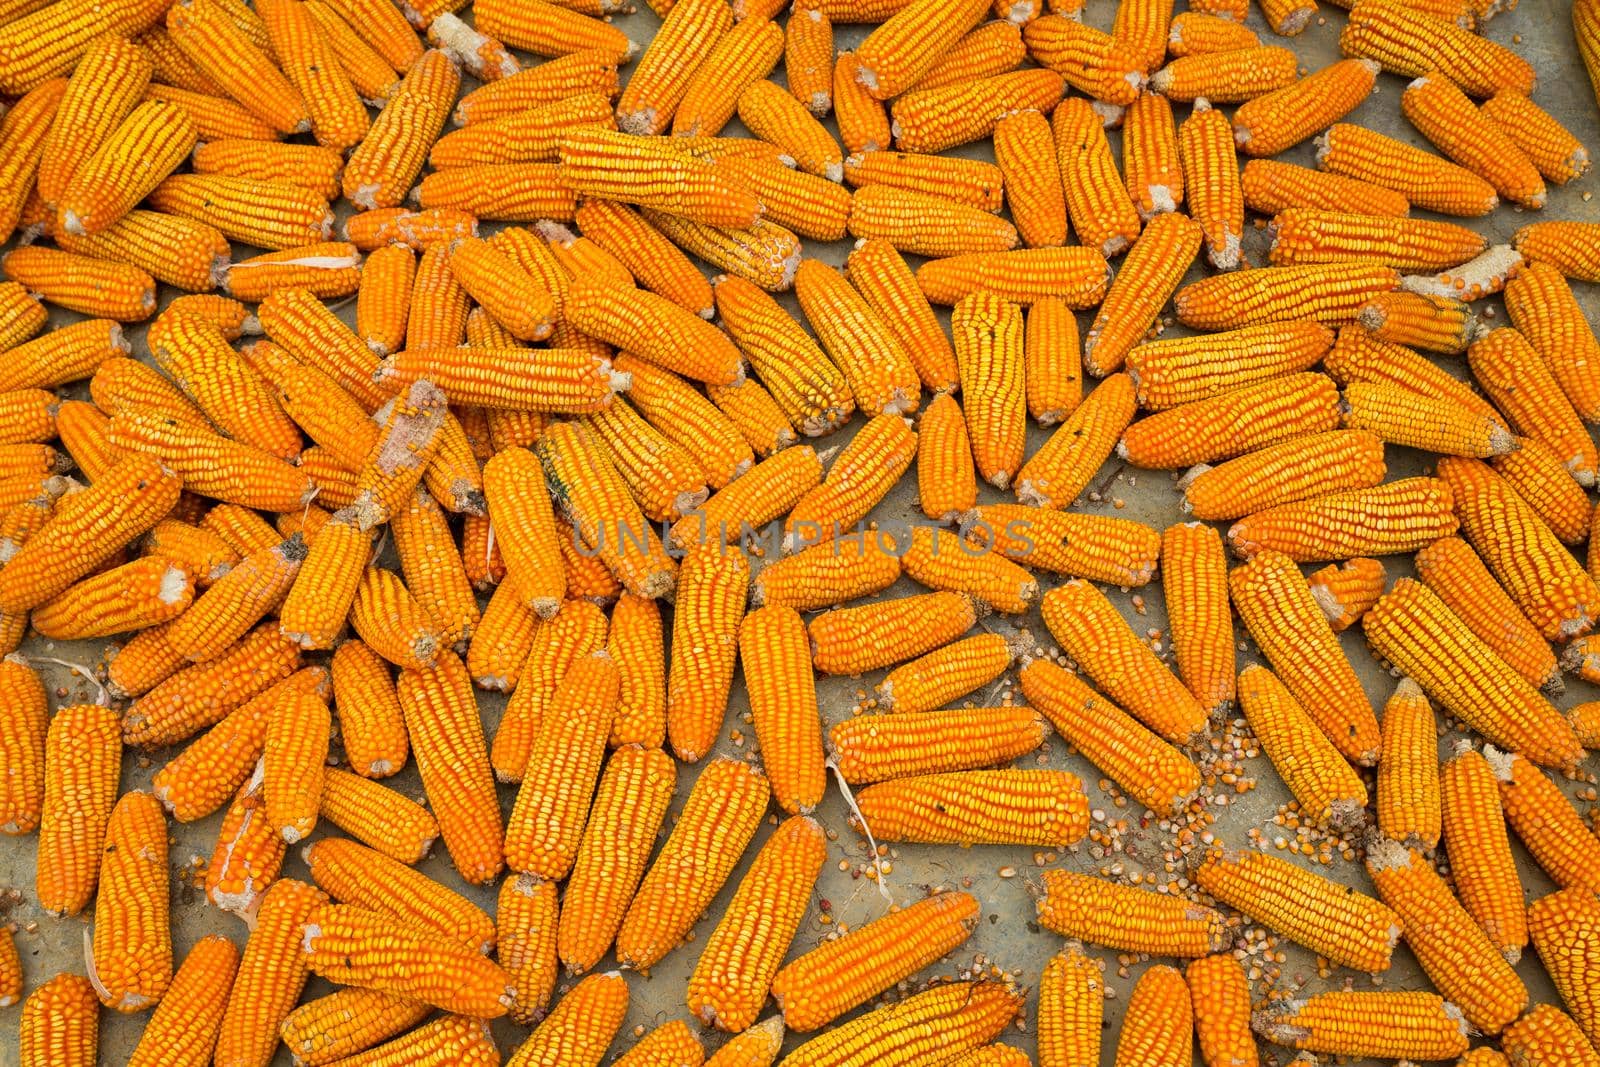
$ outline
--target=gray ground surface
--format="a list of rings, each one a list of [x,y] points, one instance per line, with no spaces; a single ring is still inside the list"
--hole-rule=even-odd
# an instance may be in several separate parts
[[[1049,863],[1033,849],[983,847],[968,849],[895,845],[887,883],[895,902],[910,903],[932,885],[967,886],[982,903],[984,919],[969,943],[918,978],[1001,968],[1033,991],[1045,961],[1062,946],[1062,938],[1037,928],[1026,882]],[[1490,23],[1488,36],[1517,48],[1537,66],[1540,82],[1537,97],[1596,151],[1600,141],[1595,102],[1570,39],[1567,4],[1525,0],[1519,9]],[[1129,825],[1110,856],[1089,840],[1054,861],[1076,870],[1149,874],[1162,883],[1180,875],[1164,859],[1176,840],[1169,826],[1143,821],[1134,805],[1118,808],[1091,766],[1054,738],[1025,764],[1064,767],[1084,777],[1092,808]],[[792,951],[798,955],[837,928],[820,919],[825,909],[834,923],[852,928],[883,914],[888,905],[865,876],[866,846],[848,826],[846,806],[833,786],[817,815],[832,833],[828,861]],[[33,902],[34,840],[27,838],[0,842],[0,886],[21,890],[22,902],[12,909],[29,989],[60,970],[81,970],[83,934],[89,918],[59,920],[42,915]],[[644,1029],[686,1015],[682,992],[700,946],[732,892],[738,873],[696,929],[696,940],[669,956],[648,978],[630,974],[631,1010],[611,1055],[621,1055]],[[1078,505],[1133,518],[1159,529],[1182,519],[1173,475],[1108,467],[1100,474],[1105,500]],[[1218,838],[1241,845],[1256,827],[1268,841],[1294,835],[1273,820],[1289,796],[1264,756],[1246,766],[1257,787],[1213,808]],[[179,959],[200,936],[221,932],[243,944],[246,930],[238,920],[205,905],[202,894],[174,877],[173,921]],[[1288,43],[1309,72],[1337,58],[1343,12],[1329,8],[1298,38],[1281,42],[1265,31],[1254,11],[1250,22],[1267,43]],[[1423,145],[1398,112],[1403,79],[1387,75],[1351,120]],[[1339,970],[1320,978],[1311,954],[1281,941],[1280,985],[1308,982],[1311,990],[1372,984],[1367,976]],[[1097,951],[1106,960],[1110,991],[1103,1062],[1110,1065],[1128,992],[1146,964]],[[736,679],[728,718],[715,754],[749,757],[755,748],[741,679]],[[102,1026],[101,1063],[122,1064],[138,1040],[146,1017],[104,1014]],[[1140,631],[1166,624],[1159,580],[1141,590],[1107,592]],[[819,678],[819,695],[825,724],[849,717],[858,695],[880,678]],[[196,856],[209,857],[220,819],[220,815],[172,828],[174,872]],[[1543,217],[1596,220],[1600,213],[1587,199],[1593,176],[1565,188],[1553,187]],[[1381,707],[1394,681],[1366,651],[1358,629],[1343,639],[1370,698]],[[913,470],[873,515],[888,527],[919,519]],[[494,888],[465,888],[440,848],[420,868],[492,910]],[[122,788],[144,788],[172,752],[127,756]],[[54,645],[33,637],[22,651],[88,663],[98,659],[103,644]],[[1389,988],[1427,988],[1427,981],[1404,946],[1381,981]],[[1473,225],[1500,242],[1532,218],[1519,209],[1504,207]],[[40,668],[64,703],[92,696],[92,690],[58,666]],[[0,1066],[15,1062],[18,1007],[0,1010]],[[1518,968],[1536,1000],[1554,1000],[1554,992],[1532,952]],[[1336,855],[1317,870],[1371,892],[1365,871]],[[992,617],[983,625],[1002,634],[1024,626],[1048,649],[1048,634],[1035,613],[1019,620]],[[641,46],[648,43],[659,21],[647,9],[618,21]],[[1412,475],[1425,468],[1425,457],[1391,447],[1391,478]],[[1553,888],[1519,849],[1529,900]],[[807,243],[807,253],[841,265],[851,243]],[[479,694],[484,724],[491,734],[504,706],[502,695]],[[1004,1041],[1033,1052],[1031,991],[1027,1025],[1005,1035]],[[1115,7],[1103,0],[1088,6],[1087,20],[1108,29]],[[525,1030],[501,1021],[495,1031],[507,1056]],[[1251,229],[1246,236],[1246,254],[1256,263],[1265,261],[1264,235]],[[413,764],[389,783],[421,799]],[[1600,696],[1581,682],[1570,683],[1562,706]],[[1012,685],[1008,680],[968,698],[978,703],[997,703]],[[674,820],[699,768],[681,767]],[[838,47],[854,47],[867,28],[839,27]],[[1391,579],[1410,572],[1409,559],[1386,559]],[[284,868],[287,876],[307,877],[297,849]],[[904,579],[882,596],[902,596],[922,590]],[[742,872],[776,820],[770,818],[739,868]],[[992,159],[988,141],[958,151]],[[1284,157],[1309,165],[1309,142]],[[858,418],[847,430],[819,444],[837,446],[861,424]],[[501,787],[502,809],[509,814],[515,790]],[[1579,298],[1590,310],[1596,305],[1592,290],[1580,286]],[[1030,453],[1047,434],[1030,426]],[[1465,377],[1464,360],[1445,360],[1452,372]],[[145,357],[141,327],[134,330],[136,353]],[[1290,1055],[1264,1046],[1263,1053],[1284,1063]],[[1257,659],[1252,647],[1240,653],[1240,665]],[[1010,498],[985,488],[986,503]],[[1254,986],[1259,997],[1271,987],[1265,977]],[[722,1036],[708,1032],[707,1048],[718,1047]],[[1134,593],[1143,598],[1144,616],[1135,612]],[[317,979],[308,994],[328,991]],[[1458,735],[1441,736],[1441,752]]]

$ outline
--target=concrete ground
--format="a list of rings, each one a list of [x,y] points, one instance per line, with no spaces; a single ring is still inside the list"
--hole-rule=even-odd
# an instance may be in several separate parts
[[[1030,991],[1026,1023],[1003,1036],[1006,1042],[1033,1053],[1032,1020],[1040,971],[1063,939],[1036,926],[1028,885],[1051,863],[1076,870],[1141,875],[1162,884],[1183,876],[1177,826],[1156,822],[1101,787],[1097,770],[1055,738],[1019,765],[1065,767],[1082,777],[1098,821],[1093,837],[1057,858],[1026,848],[892,846],[886,884],[894,902],[910,903],[934,885],[967,887],[982,903],[984,919],[968,944],[919,976],[974,974],[1000,968]],[[1600,149],[1600,125],[1593,96],[1571,40],[1566,3],[1524,0],[1519,9],[1490,22],[1487,35],[1520,51],[1539,71],[1538,99],[1594,150]],[[817,816],[830,831],[829,858],[792,951],[802,953],[841,927],[852,928],[884,914],[888,904],[863,872],[869,865],[864,842],[847,824],[848,811],[832,786]],[[16,890],[8,915],[17,925],[28,989],[61,970],[81,971],[86,918],[59,920],[43,915],[34,904],[34,839],[0,842],[0,887]],[[1313,992],[1340,987],[1429,988],[1412,956],[1403,945],[1380,980],[1338,969],[1321,977],[1309,952],[1241,926],[1239,943],[1250,947],[1257,996],[1303,983]],[[684,988],[703,941],[773,822],[769,817],[736,874],[696,930],[696,940],[671,954],[647,977],[630,974],[631,1010],[611,1055],[621,1055],[645,1029],[685,1016]],[[221,820],[219,815],[188,825],[172,825],[173,925],[179,959],[200,936],[222,932],[243,945],[247,931],[237,919],[205,905],[202,890],[177,875],[194,857],[202,877]],[[1257,756],[1242,768],[1255,787],[1242,793],[1221,785],[1207,805],[1211,834],[1230,844],[1244,844],[1255,829],[1268,841],[1294,839],[1295,831],[1274,821],[1290,796],[1265,758]],[[1078,506],[1138,520],[1158,529],[1182,520],[1174,474],[1128,470],[1113,462],[1098,477],[1102,499]],[[1594,177],[1552,189],[1542,216],[1507,207],[1470,224],[1498,242],[1535,217],[1600,220],[1589,198]],[[1266,42],[1292,46],[1308,73],[1337,58],[1343,11],[1326,7],[1300,37],[1281,41],[1266,31],[1253,10],[1250,23]],[[1110,1065],[1129,991],[1147,963],[1093,949],[1106,962],[1109,991],[1102,1063]],[[1424,145],[1399,113],[1402,78],[1387,75],[1349,120]],[[828,725],[846,718],[882,675],[858,679],[822,677],[817,683],[823,719]],[[1166,629],[1159,580],[1139,590],[1107,592],[1140,632]],[[742,682],[736,678],[729,714],[715,755],[749,756],[755,747]],[[138,1041],[146,1017],[102,1015],[101,1063],[122,1064]],[[1369,697],[1380,707],[1395,681],[1366,650],[1358,627],[1342,639]],[[872,516],[891,529],[919,519],[913,470]],[[93,698],[93,689],[61,667],[41,660],[40,668],[61,704]],[[493,888],[465,888],[439,848],[420,869],[492,910]],[[28,654],[93,664],[104,644],[54,645],[33,637],[22,648]],[[172,751],[128,754],[122,789],[145,788]],[[1000,634],[1026,627],[1042,651],[1054,651],[1042,621],[1033,613],[1022,619],[991,617],[982,625]],[[1372,893],[1366,872],[1334,851],[1320,872]],[[1555,993],[1531,951],[1518,968],[1536,1001],[1555,1000]],[[15,1063],[18,1007],[0,1010],[0,1065]],[[643,47],[660,23],[643,9],[617,21]],[[1427,457],[1391,447],[1391,478],[1425,470]],[[1553,888],[1519,848],[1525,893],[1531,900]],[[807,253],[840,266],[851,245],[847,241],[828,245],[807,241]],[[505,699],[485,692],[479,696],[485,727],[492,735]],[[968,698],[975,703],[997,703],[1009,696],[1014,670],[1001,682]],[[1090,23],[1108,29],[1115,7],[1107,0],[1095,0],[1085,12]],[[508,1057],[526,1031],[502,1021],[494,1029]],[[422,799],[414,763],[388,783]],[[1252,263],[1265,262],[1264,233],[1251,229],[1244,245]],[[1563,707],[1600,696],[1575,680],[1560,701]],[[836,37],[840,50],[855,46],[867,27],[843,26]],[[674,819],[699,768],[681,767]],[[1385,559],[1391,579],[1411,573],[1409,558]],[[283,869],[286,877],[308,877],[296,849]],[[1309,166],[1313,152],[1307,142],[1283,157]],[[860,419],[818,446],[837,447],[860,425]],[[903,596],[923,590],[904,579],[882,596]],[[1265,1062],[1287,1062],[1291,1055],[1264,1045]],[[988,141],[957,151],[992,159]],[[1592,288],[1579,286],[1579,298],[1591,312],[1597,305]],[[1030,426],[1030,454],[1048,434]],[[501,787],[502,809],[509,814],[515,790]],[[1466,376],[1464,360],[1444,359],[1450,372]],[[1009,496],[985,488],[982,502],[1009,501]],[[142,327],[133,328],[136,353],[145,358]],[[1258,660],[1252,645],[1240,653],[1240,666]],[[1203,832],[1206,819],[1196,816],[1185,829]],[[307,995],[326,993],[328,985],[315,979]],[[1441,753],[1460,735],[1441,733]],[[719,1047],[721,1035],[706,1034],[707,1049]],[[792,295],[784,295],[783,304],[798,315]],[[1589,786],[1572,782],[1572,795]]]

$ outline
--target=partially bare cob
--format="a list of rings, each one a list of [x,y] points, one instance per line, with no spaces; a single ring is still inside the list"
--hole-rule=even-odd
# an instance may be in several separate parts
[[[1230,593],[1242,620],[1282,682],[1345,758],[1359,765],[1372,765],[1377,760],[1382,741],[1377,720],[1332,629],[1292,560],[1281,553],[1266,550],[1229,574]]]
[[[1331,563],[1308,576],[1307,583],[1314,597],[1327,615],[1334,632],[1342,632],[1356,623],[1382,594],[1386,580],[1384,566],[1378,559],[1358,557],[1346,561],[1343,565]]]

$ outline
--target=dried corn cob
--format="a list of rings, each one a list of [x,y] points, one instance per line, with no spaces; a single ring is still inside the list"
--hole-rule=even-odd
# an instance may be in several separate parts
[[[797,611],[775,604],[746,614],[739,631],[739,652],[746,666],[745,675],[757,741],[761,745],[776,802],[789,813],[809,813],[820,801],[826,785],[821,733],[806,631]]]
[[[1468,408],[1447,397],[1430,396],[1385,383],[1373,382],[1352,382],[1345,390],[1343,402],[1345,427],[1368,431],[1389,442],[1446,454],[1484,458],[1506,454],[1517,447],[1516,440],[1496,419]]]
[[[1068,1067],[1072,1064],[1098,1063],[1102,1036],[1105,990],[1100,962],[1084,953],[1081,945],[1072,942],[1045,964],[1040,981],[1037,1025],[1040,1062],[1045,1067]]]
[[[1510,138],[1476,108],[1462,90],[1445,77],[1424,75],[1412,81],[1401,96],[1402,113],[1442,152],[1491,184],[1502,198],[1534,209],[1544,206],[1546,187],[1537,169]]]
[[[884,100],[898,96],[913,85],[940,57],[983,18],[990,4],[976,0],[967,0],[954,8],[927,0],[913,0],[866,37],[857,49],[857,79],[874,98]]]
[[[1117,446],[1118,456],[1138,466],[1155,469],[1173,469],[1225,459],[1292,437],[1332,430],[1338,425],[1337,391],[1327,377],[1313,373],[1294,373],[1275,378],[1159,412],[1128,427]]]
[[[1402,288],[1425,295],[1446,296],[1471,301],[1502,291],[1511,274],[1525,261],[1520,253],[1506,244],[1492,245],[1487,251],[1464,264],[1432,276],[1410,275],[1402,278]]]
[[[1129,375],[1118,373],[1105,378],[1060,425],[1048,441],[1032,455],[1017,474],[1016,497],[1024,505],[1065,509],[1085,489],[1116,446],[1116,440],[1130,424],[1136,409],[1133,385]]]
[[[1415,219],[1330,212],[1292,207],[1275,218],[1271,231],[1273,243],[1270,255],[1273,264],[1286,265],[1338,262],[1381,263],[1402,270],[1435,270],[1465,261],[1482,251],[1488,242],[1481,235],[1455,224]]]
[[[1029,108],[1048,111],[1061,98],[1062,76],[1053,71],[1023,70],[967,83],[922,91],[897,100],[891,108],[891,130],[901,151],[933,153],[989,136],[998,120],[1011,112]]]
[[[1316,162],[1319,169],[1341,176],[1370,182],[1405,196],[1412,206],[1451,215],[1480,216],[1492,211],[1499,201],[1491,185],[1464,168],[1422,150],[1366,128],[1347,123],[1336,123],[1316,140]]]
[[[1141,219],[1148,223],[1158,213],[1177,211],[1184,199],[1184,181],[1171,105],[1167,98],[1151,93],[1140,93],[1128,106],[1124,119],[1122,158],[1125,184]]]
[[[1595,879],[1591,854],[1600,848],[1600,844],[1587,830],[1576,810],[1555,785],[1525,759],[1514,752],[1501,752],[1491,745],[1484,748],[1484,756],[1499,783],[1500,796],[1507,821],[1540,866],[1559,886],[1593,889]]]
[[[32,89],[0,121],[0,143],[5,149],[5,165],[0,168],[0,234],[9,240],[22,218],[30,193],[35,188],[35,178],[50,127],[66,90],[67,81],[53,77]]]
[[[782,54],[789,91],[803,106],[820,118],[832,111],[834,68],[834,34],[832,22],[827,13],[815,7],[806,6],[794,9],[784,32]],[[753,21],[759,25],[765,20],[746,18],[740,22]],[[760,77],[770,72],[770,66]]]
[[[994,610],[1010,614],[1023,614],[1038,596],[1038,584],[1025,569],[977,544],[969,543],[959,534],[920,525],[913,530],[909,546],[902,550],[905,573],[924,585],[948,591],[966,593]]]
[[[1502,1038],[1502,1046],[1511,1064],[1543,1067],[1547,1064],[1570,1064],[1574,1067],[1589,1067],[1600,1062],[1600,1058],[1572,1018],[1550,1004],[1542,1004],[1535,1007],[1506,1030]]]
[[[1496,472],[1534,509],[1560,540],[1569,545],[1578,544],[1588,536],[1590,508],[1585,494],[1556,455],[1545,445],[1530,438],[1516,438],[1518,449],[1492,461]]]
[[[1243,968],[1237,960],[1227,954],[1215,954],[1193,961],[1185,967],[1184,976],[1188,988],[1201,1057],[1208,1067],[1254,1067],[1260,1061],[1250,1028],[1251,1000],[1250,987]]]
[[[192,2],[173,6],[166,15],[167,33],[193,64],[225,90],[228,95],[280,134],[307,132],[312,124],[305,100],[264,49],[253,42],[230,18],[221,3]]]
[[[1066,200],[1073,227],[1083,244],[1109,257],[1121,253],[1139,236],[1139,216],[1116,170],[1115,162],[1098,117],[1087,101],[1068,99],[1055,109],[1053,124],[1060,171],[1066,186]]]
[[[924,411],[918,425],[918,497],[923,513],[935,521],[947,522],[976,505],[976,477],[967,425],[959,403],[949,394],[938,394]]]
[[[62,973],[41,984],[30,994],[21,1007],[17,1051],[20,1067],[90,1067],[98,1062],[99,1007],[91,981],[76,974]]]
[[[771,563],[758,573],[750,590],[751,606],[782,604],[804,611],[829,607],[878,592],[892,584],[901,575],[899,557],[894,547],[875,537],[869,541],[865,533],[840,533],[815,544],[809,522],[796,531],[798,543],[811,545],[787,558]]]
[[[429,50],[414,63],[347,162],[342,180],[345,195],[360,208],[371,209],[397,206],[411,187],[447,117],[459,85],[459,75],[447,55],[437,50]]]
[[[1480,329],[1469,305],[1449,297],[1423,295],[1406,291],[1397,291],[1376,296],[1361,308],[1357,318],[1357,323],[1376,340],[1434,352],[1463,353]]]
[[[1588,422],[1600,418],[1600,379],[1593,374],[1593,361],[1600,358],[1600,344],[1586,324],[1572,290],[1554,267],[1538,261],[1523,266],[1505,285],[1505,303],[1514,325],[1550,372],[1579,416]],[[1518,345],[1519,359],[1526,355]]]
[[[330,767],[325,770],[320,816],[361,842],[385,856],[405,864],[420,863],[440,833],[437,822],[421,805],[375,782]]]
[[[1563,184],[1585,174],[1591,165],[1587,149],[1549,113],[1520,93],[1502,90],[1480,106],[1481,113],[1527,157],[1547,181]]]
[[[1416,77],[1435,72],[1458,85],[1469,95],[1486,98],[1506,89],[1529,94],[1536,83],[1532,66],[1508,49],[1446,20],[1398,5],[1354,13],[1340,36],[1340,49],[1345,55],[1374,59],[1390,72]]]
[[[235,241],[275,250],[293,248],[328,239],[332,228],[332,215],[322,198],[305,190],[280,183],[220,175],[177,175],[166,178],[149,194],[148,203],[157,210],[207,223]]]
[[[1277,506],[1233,523],[1227,535],[1235,553],[1245,560],[1264,550],[1280,552],[1299,562],[1412,552],[1439,538],[1453,534],[1458,526],[1450,484],[1440,479],[1404,479],[1369,488],[1357,489]]]
[[[1195,282],[1180,289],[1173,300],[1180,322],[1195,329],[1224,330],[1260,323],[1310,318],[1332,326],[1354,320],[1361,306],[1374,295],[1396,288],[1399,276],[1393,269],[1374,264],[1337,263],[1321,265],[1278,267],[1221,275]]]
[[[1025,23],[1022,35],[1029,55],[1042,66],[1062,77],[1068,85],[1097,100],[1113,106],[1125,106],[1132,103],[1146,83],[1144,60],[1128,42],[1088,26],[1078,16],[1058,12]]]
[[[1136,983],[1130,997],[1118,1043],[1115,1062],[1118,1067],[1133,1067],[1137,1064],[1163,1062],[1180,1063],[1193,1058],[1194,1021],[1187,988],[1180,972],[1171,966],[1157,965],[1146,970]]]
[[[145,629],[176,617],[186,609],[194,598],[194,578],[188,571],[164,558],[148,556],[84,580],[34,609],[30,621],[40,634],[57,640],[77,640]]]
[[[115,715],[109,708],[93,705],[75,705],[59,709],[51,720],[44,747],[44,793],[40,817],[35,886],[40,908],[58,915],[72,915],[82,911],[94,894],[99,874],[97,858],[116,799],[116,779],[122,748]]]
[[[620,973],[613,971],[587,977],[578,983],[519,1048],[507,1063],[508,1067],[553,1067],[570,1064],[574,1067],[597,1067],[622,1024],[627,1009],[628,987]]]
[[[1169,212],[1153,218],[1111,286],[1084,341],[1084,364],[1089,373],[1099,378],[1118,369],[1153,324],[1198,251],[1204,228],[1182,215]],[[1135,384],[1143,384],[1142,376],[1134,375]]]
[[[1454,756],[1443,764],[1440,776],[1443,839],[1447,849],[1453,848],[1452,872],[1460,900],[1509,962],[1516,963],[1528,938],[1525,908],[1499,798],[1495,775],[1484,757],[1464,741],[1456,743]]]
[[[1215,397],[1262,379],[1308,370],[1323,358],[1333,341],[1333,331],[1315,322],[1295,321],[1255,325],[1198,338],[1193,337],[1152,341],[1137,345],[1128,352],[1129,372],[1137,388],[1140,407],[1161,410]]]
[[[838,724],[829,733],[829,750],[840,774],[853,785],[898,778],[980,768],[1005,763],[1038,747],[1049,730],[1042,718],[1028,708],[995,707],[954,709],[903,714],[860,717]]]
[[[1305,78],[1250,100],[1240,107],[1232,120],[1235,140],[1245,154],[1258,157],[1274,156],[1333,124],[1354,110],[1373,90],[1379,64],[1367,59],[1348,59],[1335,62]]]
[[[618,100],[617,113],[620,129],[632,135],[654,135],[668,129],[697,69],[717,55],[717,47],[733,26],[732,10],[725,4],[704,0],[681,0],[664,13],[661,27],[644,52]]]
[[[1458,1007],[1433,993],[1418,991],[1337,991],[1301,999],[1273,1001],[1251,1019],[1256,1033],[1279,1045],[1338,1055],[1445,1059],[1467,1052],[1469,1028]]]
[[[76,173],[106,138],[112,134],[139,102],[155,68],[141,48],[116,35],[96,39],[86,49],[67,84],[56,117],[44,139],[37,165],[37,189],[46,204],[56,204]]]
[[[1057,248],[1031,249],[957,256],[924,264],[917,272],[917,281],[927,298],[934,303],[952,305],[976,290],[991,290],[1011,301],[1029,306],[1044,298],[1059,298],[1073,308],[1094,307],[1104,297],[1110,273],[1100,252],[1079,246]]]
[[[1162,894],[1059,868],[1044,872],[1042,892],[1035,891],[1040,924],[1064,936],[1120,950],[1192,958],[1220,951],[1227,940],[1223,918],[1217,910],[1199,905],[1174,895]]]
[[[845,160],[845,183],[857,188],[880,186],[939,197],[989,212],[997,212],[1004,200],[1004,172],[996,165],[974,160],[900,152],[870,150],[852,155]]]
[[[103,1004],[122,1013],[141,1011],[160,1001],[172,981],[173,955],[170,927],[166,869],[167,851],[166,826],[161,805],[149,792],[130,791],[118,801],[106,826],[90,959],[96,990]]]
[[[1531,625],[1467,543],[1451,536],[1420,550],[1415,560],[1418,576],[1487,646],[1531,683],[1549,692],[1561,684],[1555,658],[1538,630]]]
[[[1029,110],[1001,119],[994,131],[996,158],[1003,174],[1015,221],[1025,244],[1030,247],[1060,245],[1066,241],[1067,211],[1049,123],[1040,112]]]
[[[1404,216],[1411,206],[1403,194],[1366,181],[1301,167],[1275,160],[1253,159],[1241,171],[1241,184],[1246,207],[1261,214],[1274,214],[1293,207],[1306,207],[1333,211],[1356,210],[1378,215]]]
[[[1018,844],[1060,848],[1078,841],[1087,831],[1087,802],[1078,779],[1067,771],[1035,770],[979,770],[896,779],[868,786],[855,796],[860,814],[851,820],[859,830],[864,824],[878,840],[939,844]]]
[[[1367,791],[1360,778],[1272,672],[1252,664],[1239,673],[1239,698],[1248,723],[1287,786],[1310,818],[1338,830],[1358,829],[1366,820]]]
[[[678,759],[694,763],[707,754],[718,735],[730,688],[750,568],[741,548],[706,545],[692,548],[681,566],[667,680],[666,705],[668,736]]]
[[[265,818],[270,832],[293,844],[307,837],[315,826],[321,805],[322,773],[327,757],[332,717],[320,696],[298,691],[287,691],[277,700],[267,718],[261,770],[264,788]]]

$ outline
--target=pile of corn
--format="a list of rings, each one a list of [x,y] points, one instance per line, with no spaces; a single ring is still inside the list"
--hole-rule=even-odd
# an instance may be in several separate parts
[[[1600,736],[1600,704],[1553,703],[1567,669],[1600,681],[1600,525],[1594,523],[1600,351],[1570,284],[1600,282],[1600,223],[1532,221],[1506,247],[1442,216],[1531,209],[1589,168],[1586,150],[1535,102],[1534,67],[1482,32],[1499,1],[1363,0],[1349,12],[1338,61],[1311,74],[1247,26],[1245,0],[1121,0],[1110,34],[1087,26],[1073,0],[780,0],[650,0],[664,23],[642,53],[611,20],[617,0],[481,0],[460,18],[461,0],[0,0],[0,241],[0,480],[0,828],[37,853],[33,901],[56,922],[93,911],[82,973],[27,977],[10,934],[0,937],[0,1006],[18,1002],[23,1067],[94,1065],[100,1011],[150,1014],[131,1064],[266,1067],[281,1046],[308,1065],[501,1064],[487,1019],[519,1023],[512,1067],[600,1065],[618,1039],[636,977],[676,951],[698,954],[677,1008],[617,1063],[815,1067],[1023,1065],[1031,1057],[1005,1044],[1030,986],[1041,1067],[1150,1066],[1239,1067],[1305,1053],[1532,1067],[1600,1065],[1600,842],[1550,773],[1579,774]],[[1046,849],[1036,923],[1068,942],[1039,974],[979,967],[927,984],[980,922],[973,894],[895,886],[899,907],[808,951],[797,936],[838,828],[814,820],[832,769],[870,846],[868,875],[890,893],[887,843],[942,847],[953,872],[985,862],[971,844]],[[1265,754],[1295,800],[1295,823],[1341,837],[1366,874],[1353,889],[1211,823],[1218,737]],[[1158,892],[1060,856],[1084,839],[1118,850],[1078,777],[1060,768],[1007,769],[1056,732],[1148,821],[1179,829],[1188,866]],[[203,895],[244,922],[174,961],[168,825],[224,812]],[[1351,972],[1383,973],[1403,940],[1437,991],[1341,988],[1300,996],[1241,964],[1261,927]],[[103,700],[54,708],[22,642],[30,628],[48,642],[121,638],[102,664]],[[1190,521],[1161,530],[1101,512],[1106,464],[1175,472]],[[1103,1035],[1104,965],[1085,946],[1184,962],[1143,971],[1115,1035]],[[1429,152],[1346,121],[1382,71]],[[1160,577],[1171,633],[1137,633],[1098,586],[1142,587]],[[1354,626],[1401,680],[1377,715],[1337,634]],[[923,525],[896,538],[866,523],[914,463]],[[818,706],[817,676],[883,672],[868,714]],[[741,665],[759,758],[714,758]],[[463,884],[499,887],[493,915],[415,867],[438,842]],[[1252,23],[1291,37],[1317,17],[1313,0],[1264,0]],[[1600,76],[1600,3],[1578,0],[1572,22],[1583,60]],[[1561,1000],[1535,1005],[1513,965],[1530,941]],[[1511,838],[1562,888],[1525,904]],[[1436,454],[1426,475],[1386,481],[1388,445]],[[1010,676],[1027,704],[949,706]],[[1037,608],[1052,648],[991,631]],[[1266,263],[1247,262],[1246,211],[1269,219]],[[474,688],[511,693],[502,718],[486,731]],[[426,805],[382,783],[415,759]],[[805,248],[858,238],[842,274]],[[150,789],[118,789],[139,753],[156,766]],[[1315,136],[1316,169],[1269,159]],[[1154,340],[1169,300],[1192,336]],[[1238,665],[1235,613],[1266,664]],[[737,888],[693,948],[695,925],[725,886]],[[877,24],[836,56],[834,23]],[[938,153],[992,138],[994,163]],[[1382,556],[1410,556],[1417,577],[1390,581]],[[872,600],[904,575],[931,591]],[[145,362],[122,328],[149,319]],[[742,526],[782,529],[760,553]],[[1459,740],[1440,766],[1440,714]],[[793,288],[805,325],[768,293]],[[851,427],[843,448],[799,443]],[[301,1003],[311,975],[339,988]],[[1028,420],[1054,429],[1029,455]],[[47,329],[47,305],[84,318]],[[1179,288],[1202,252],[1209,276]]]

